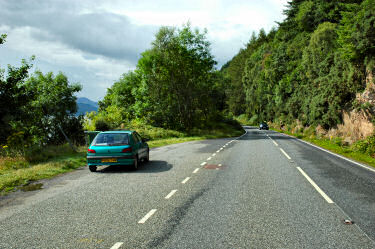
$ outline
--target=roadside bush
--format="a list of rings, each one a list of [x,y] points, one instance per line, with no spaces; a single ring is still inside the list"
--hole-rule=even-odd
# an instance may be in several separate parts
[[[97,119],[95,122],[95,129],[98,131],[107,131],[111,129],[110,124],[106,121],[103,119]]]
[[[353,150],[356,151],[367,154],[373,157],[375,157],[375,135],[373,135],[367,138],[368,139],[358,141],[352,145]]]
[[[49,158],[49,157],[42,147],[38,146],[33,146],[29,148],[25,152],[25,160],[31,163],[35,163],[47,161]]]

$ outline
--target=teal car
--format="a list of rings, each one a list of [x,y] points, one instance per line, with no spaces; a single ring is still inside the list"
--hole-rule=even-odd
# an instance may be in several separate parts
[[[98,133],[89,147],[87,153],[87,163],[90,171],[94,173],[97,169],[97,166],[122,165],[130,166],[132,169],[136,170],[141,160],[145,161],[149,161],[149,147],[146,142],[147,140],[142,138],[136,131],[107,131]]]

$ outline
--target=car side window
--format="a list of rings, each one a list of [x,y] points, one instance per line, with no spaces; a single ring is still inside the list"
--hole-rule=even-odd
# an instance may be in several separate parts
[[[138,133],[136,133],[137,138],[141,143],[142,139]]]
[[[133,133],[133,139],[135,144],[136,144],[140,141],[139,140],[136,133]]]

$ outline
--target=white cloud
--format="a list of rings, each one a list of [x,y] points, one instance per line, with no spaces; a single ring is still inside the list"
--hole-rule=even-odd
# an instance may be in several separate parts
[[[21,58],[28,58],[32,55],[36,55],[35,67],[45,72],[50,71],[56,72],[62,71],[67,75],[71,82],[79,81],[84,87],[80,95],[96,100],[104,97],[107,88],[125,72],[134,69],[141,52],[148,49],[159,26],[180,26],[188,21],[195,27],[208,28],[208,38],[212,44],[212,52],[220,66],[233,57],[248,41],[252,32],[264,28],[267,32],[275,25],[275,21],[283,21],[282,11],[288,0],[266,0],[262,1],[248,0],[208,0],[204,1],[196,0],[177,1],[173,0],[125,0],[102,1],[84,0],[79,1],[67,0],[56,0],[52,2],[19,0],[0,2],[0,33],[8,33],[7,42],[0,46],[0,53],[6,56],[0,56],[0,64],[2,68],[8,63],[14,65],[20,62]]]

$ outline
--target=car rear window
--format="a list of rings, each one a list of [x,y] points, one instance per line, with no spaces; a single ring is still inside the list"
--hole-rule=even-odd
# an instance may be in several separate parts
[[[101,133],[97,135],[92,144],[92,145],[97,146],[113,146],[128,145],[129,143],[129,139],[128,134],[124,133]]]

